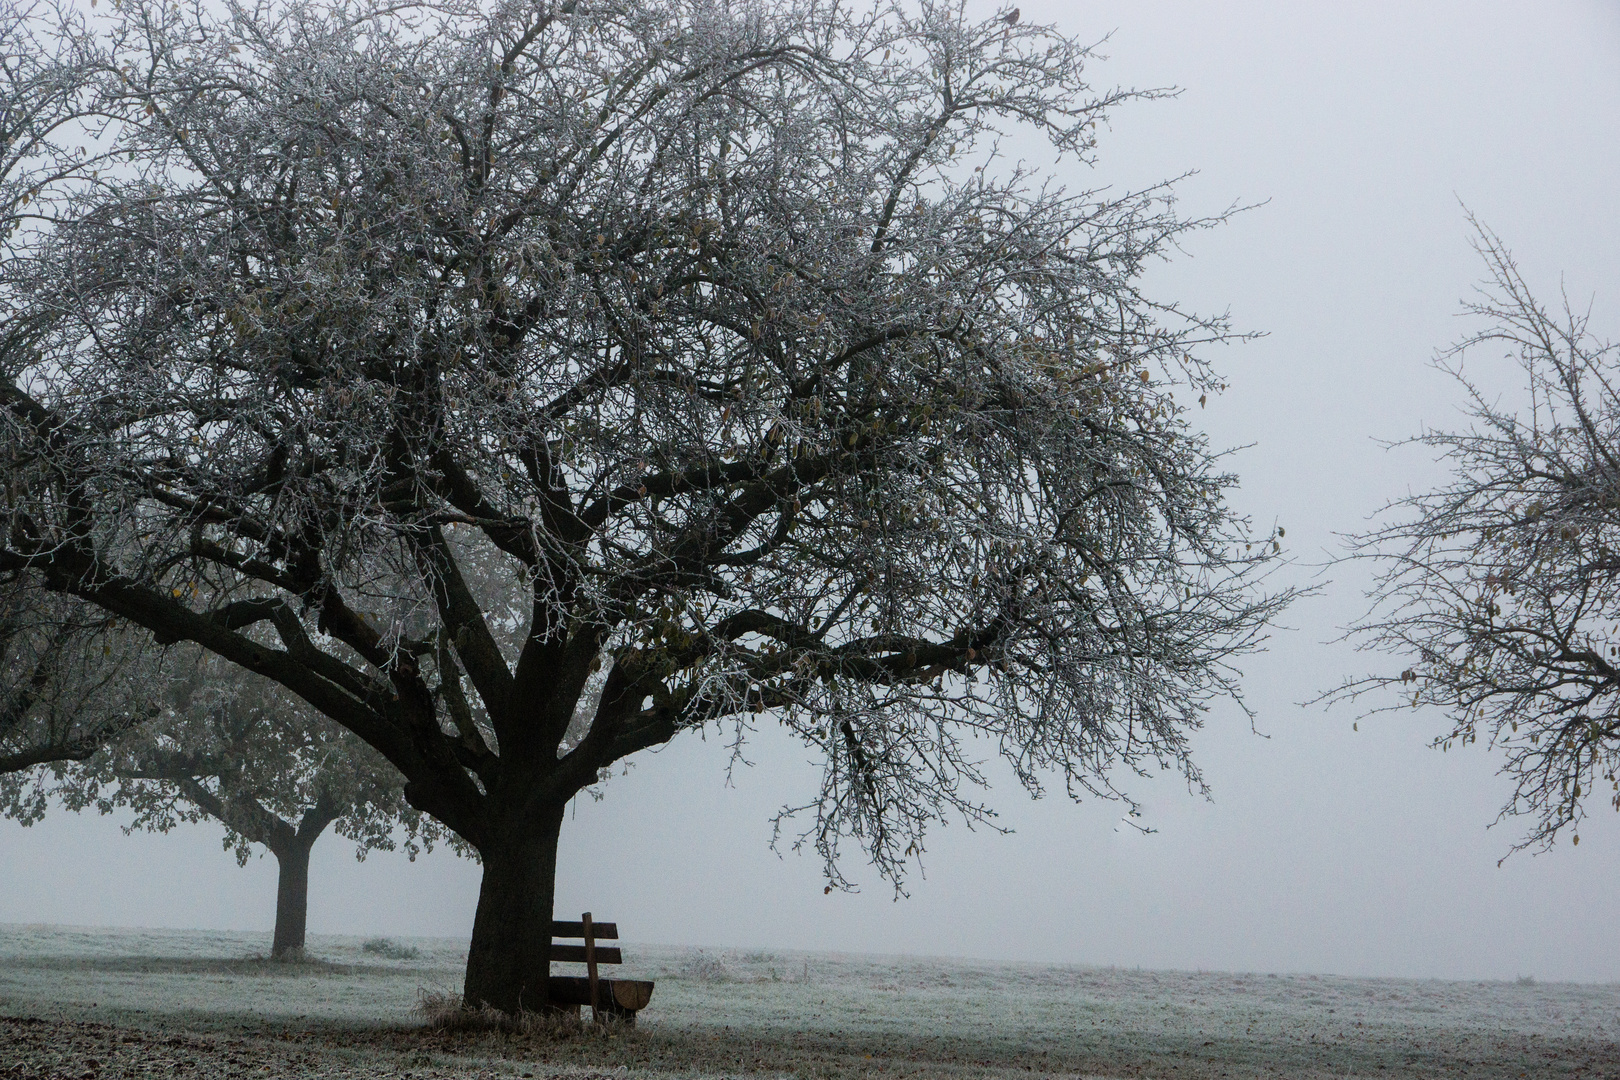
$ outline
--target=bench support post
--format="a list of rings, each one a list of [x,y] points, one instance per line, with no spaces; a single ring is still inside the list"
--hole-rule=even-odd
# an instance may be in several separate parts
[[[599,1003],[599,985],[598,970],[595,954],[595,941],[591,912],[584,912],[581,918],[586,959],[593,1024],[600,1024],[602,1019]]]

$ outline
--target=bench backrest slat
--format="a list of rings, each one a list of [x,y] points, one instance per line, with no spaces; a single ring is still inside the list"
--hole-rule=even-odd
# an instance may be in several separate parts
[[[550,933],[553,938],[582,939],[584,935],[583,921],[571,921],[553,920]],[[596,940],[618,940],[616,922],[592,922],[592,937]]]
[[[550,957],[551,961],[583,963],[587,962],[586,948],[582,945],[562,945],[554,942],[550,948]],[[622,964],[622,951],[617,947],[599,946],[594,949],[594,961],[599,964]]]

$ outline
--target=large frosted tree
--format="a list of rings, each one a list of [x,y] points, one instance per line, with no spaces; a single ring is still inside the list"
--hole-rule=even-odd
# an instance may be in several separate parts
[[[567,802],[614,762],[695,729],[780,730],[825,762],[802,826],[838,886],[840,844],[856,841],[886,876],[903,876],[931,819],[982,815],[980,753],[1004,756],[1027,788],[1118,796],[1121,776],[1170,768],[1201,787],[1187,739],[1285,598],[1255,587],[1275,540],[1252,532],[1224,501],[1232,480],[1184,410],[1221,387],[1200,351],[1228,328],[1139,291],[1144,270],[1202,222],[1178,215],[1169,189],[1073,191],[997,150],[1004,135],[1084,176],[1108,110],[1133,94],[1091,90],[1089,49],[1054,30],[928,2],[874,10],[823,0],[579,0],[374,6],[329,2],[225,8],[125,2],[100,30],[95,147],[115,149],[117,164],[39,187],[32,219],[11,238],[0,286],[0,350],[7,491],[0,565],[42,573],[53,589],[170,642],[186,640],[281,685],[374,747],[406,777],[405,797],[477,848],[484,864],[464,996],[508,1010],[545,1002],[556,851]]]

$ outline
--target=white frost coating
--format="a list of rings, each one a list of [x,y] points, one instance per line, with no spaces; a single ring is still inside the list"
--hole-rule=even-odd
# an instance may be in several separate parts
[[[626,974],[658,980],[653,1004],[637,1021],[646,1036],[759,1043],[791,1060],[795,1046],[810,1051],[864,1044],[898,1064],[914,1052],[943,1065],[993,1065],[1046,1053],[1057,1064],[1068,1055],[1183,1062],[1181,1075],[1291,1076],[1398,1075],[1503,1075],[1542,1075],[1620,1039],[1620,986],[1352,978],[1333,976],[1174,972],[787,951],[682,948],[625,943]],[[0,999],[10,1014],[84,1013],[94,1018],[209,1027],[231,1016],[376,1024],[410,1022],[420,989],[453,986],[465,954],[460,940],[409,938],[422,955],[409,961],[378,961],[359,936],[310,935],[311,955],[352,969],[307,972],[243,962],[268,948],[267,934],[0,925]],[[725,1072],[677,1070],[680,1076],[737,1075]]]
[[[928,823],[951,815],[986,824],[980,755],[1002,754],[1026,788],[1117,797],[1132,774],[1168,768],[1202,789],[1187,741],[1213,699],[1238,694],[1235,665],[1286,600],[1256,585],[1278,544],[1230,510],[1223,462],[1175,401],[1220,392],[1203,354],[1229,327],[1140,292],[1143,272],[1204,221],[1179,216],[1170,189],[1065,191],[1055,175],[997,155],[999,137],[1023,129],[1081,176],[1110,109],[1140,94],[1091,89],[1089,47],[1033,22],[974,21],[956,4],[873,10],[825,0],[374,5],[335,1],[208,10],[128,2],[84,40],[87,94],[120,167],[92,176],[51,173],[67,150],[27,165],[46,215],[12,235],[0,266],[0,461],[8,462],[0,569],[31,575],[169,639],[190,639],[280,683],[372,744],[407,777],[412,804],[494,851],[622,758],[702,727],[725,729],[739,748],[756,721],[781,723],[826,765],[821,789],[793,806],[837,887],[839,843],[853,838],[896,883],[916,862]],[[614,656],[588,731],[557,758],[601,651]]]

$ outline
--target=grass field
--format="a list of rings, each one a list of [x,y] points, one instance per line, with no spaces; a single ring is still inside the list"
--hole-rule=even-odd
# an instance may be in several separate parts
[[[1128,1077],[1533,1077],[1620,1076],[1620,986],[1385,980],[1293,975],[1157,972],[917,958],[626,946],[625,975],[654,978],[659,987],[636,1029],[549,1037],[426,1030],[414,1010],[423,995],[457,988],[466,943],[440,939],[401,939],[385,944],[352,937],[312,936],[309,964],[266,962],[269,935],[0,925],[0,1018],[0,1077],[133,1076],[171,1069],[197,1077],[288,1075],[462,1077],[605,1076],[708,1078],[753,1076]]]

